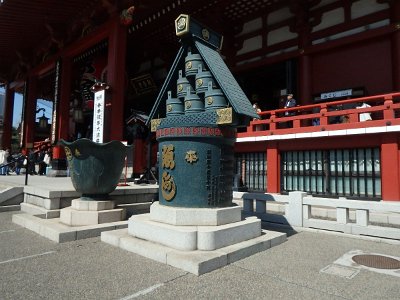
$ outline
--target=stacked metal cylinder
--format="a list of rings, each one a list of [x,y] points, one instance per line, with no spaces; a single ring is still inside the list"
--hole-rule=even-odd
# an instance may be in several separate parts
[[[159,171],[161,175],[161,187],[159,196],[161,205],[181,207],[224,207],[232,205],[233,144],[236,130],[232,127],[226,126],[222,129],[215,121],[216,110],[227,107],[228,103],[221,89],[217,85],[213,75],[207,68],[200,54],[193,53],[189,50],[184,60],[185,66],[184,70],[177,69],[176,94],[171,91],[167,91],[166,108],[166,117],[161,123],[157,132],[157,139],[159,143],[159,151],[162,155],[162,162]]]
[[[172,116],[177,116],[185,114],[191,114],[204,112],[227,107],[227,102],[220,88],[219,89],[210,71],[206,69],[205,65],[200,55],[193,53],[189,50],[187,55],[185,58],[185,72],[184,76],[182,70],[179,70],[179,77],[176,84],[176,97],[172,97],[172,92],[168,91],[168,97],[166,101],[166,113],[167,117]]]

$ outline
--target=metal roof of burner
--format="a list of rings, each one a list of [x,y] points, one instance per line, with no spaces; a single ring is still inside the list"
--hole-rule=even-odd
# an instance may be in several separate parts
[[[185,59],[183,55],[189,47],[196,49],[221,89],[229,104],[237,114],[251,118],[259,118],[258,114],[256,113],[249,100],[236,80],[218,51],[222,43],[222,36],[207,28],[213,38],[206,40],[202,39],[199,32],[206,27],[194,20],[190,18],[190,27],[187,31],[188,34],[181,39],[182,45],[178,52],[173,64],[159,93],[146,124],[148,125],[160,110],[165,107],[165,101],[167,98],[167,92],[175,87],[178,76],[178,70],[184,69]]]

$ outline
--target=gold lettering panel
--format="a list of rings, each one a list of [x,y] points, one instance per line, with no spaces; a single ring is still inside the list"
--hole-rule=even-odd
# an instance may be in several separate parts
[[[165,168],[170,169],[174,169],[175,165],[174,156],[174,147],[171,143],[171,145],[164,145],[162,148],[162,167]]]
[[[227,108],[221,109],[216,110],[217,116],[217,124],[232,124],[233,120],[233,112],[231,107]]]
[[[157,129],[161,123],[162,119],[152,119],[151,122],[151,132],[156,132],[157,130]]]
[[[71,161],[72,159],[72,153],[70,149],[68,148],[70,147],[64,147],[64,150],[68,161]]]
[[[187,162],[191,164],[197,161],[198,159],[198,157],[196,151],[192,150],[190,150],[186,152],[185,159]]]
[[[171,201],[175,196],[176,192],[176,187],[173,176],[167,172],[163,170],[161,186],[161,190],[163,198],[167,201]],[[170,144],[171,145],[163,145],[162,148],[162,168],[167,169],[171,169],[171,170],[175,168],[174,153],[174,145]]]
[[[163,198],[167,201],[171,201],[174,197],[176,193],[176,186],[173,178],[168,172],[164,171],[162,175],[162,181],[161,185]]]

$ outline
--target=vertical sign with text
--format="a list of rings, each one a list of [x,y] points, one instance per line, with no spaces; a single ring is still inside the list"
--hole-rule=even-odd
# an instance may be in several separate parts
[[[24,87],[22,107],[21,115],[20,134],[20,146],[21,148],[24,147],[25,130],[25,119],[26,113],[27,97],[29,80],[28,78],[25,82]]]
[[[103,143],[104,120],[105,96],[105,90],[102,90],[95,92],[94,96],[95,100],[94,99],[93,131],[93,136],[92,138],[93,142],[102,143]]]
[[[57,142],[58,138],[57,134],[58,128],[58,115],[60,99],[60,95],[59,91],[61,82],[61,59],[56,62],[55,68],[55,72],[54,91],[54,99],[52,115],[51,136],[50,135],[51,143],[54,144]]]

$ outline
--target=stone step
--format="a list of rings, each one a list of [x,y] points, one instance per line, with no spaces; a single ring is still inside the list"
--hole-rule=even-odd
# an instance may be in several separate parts
[[[0,190],[0,206],[17,205],[19,205],[24,200],[24,196],[23,192],[24,188],[22,187],[13,187],[3,186],[5,187]]]
[[[20,204],[21,210],[22,212],[41,217],[42,218],[48,219],[53,218],[58,218],[60,215],[60,209],[57,209],[49,210],[45,208],[35,205],[28,203],[24,202]]]
[[[195,226],[206,225],[211,225],[213,226],[226,224],[241,221],[241,208],[238,206],[219,208],[188,208],[160,205],[159,202],[155,202],[151,205],[150,212],[150,218],[154,221],[175,225]]]
[[[213,250],[250,239],[259,236],[261,231],[261,221],[255,217],[251,217],[244,220],[228,224],[217,226],[178,226],[152,221],[148,213],[143,215],[133,216],[128,221],[130,234],[136,237],[158,243],[175,249],[188,251],[197,249],[202,250]]]
[[[286,234],[278,232],[266,230],[261,230],[261,236],[251,239],[212,251],[203,251],[199,250],[191,251],[183,251],[175,249],[159,244],[138,238],[134,237],[128,233],[128,229],[119,229],[101,233],[101,240],[106,243],[162,263],[167,264],[172,266],[197,275],[201,275],[237,261],[280,244],[287,240]]]
[[[125,212],[123,208],[106,210],[94,211],[89,211],[77,210],[71,207],[67,207],[60,211],[60,222],[67,225],[74,226],[78,226],[93,225],[121,221],[125,219]]]
[[[13,214],[12,219],[13,223],[17,224],[34,232],[46,238],[58,243],[66,242],[100,236],[101,232],[111,230],[119,229],[127,227],[127,221],[122,221],[95,225],[83,226],[70,226],[60,223],[59,218],[48,219],[44,219],[28,214]]]

